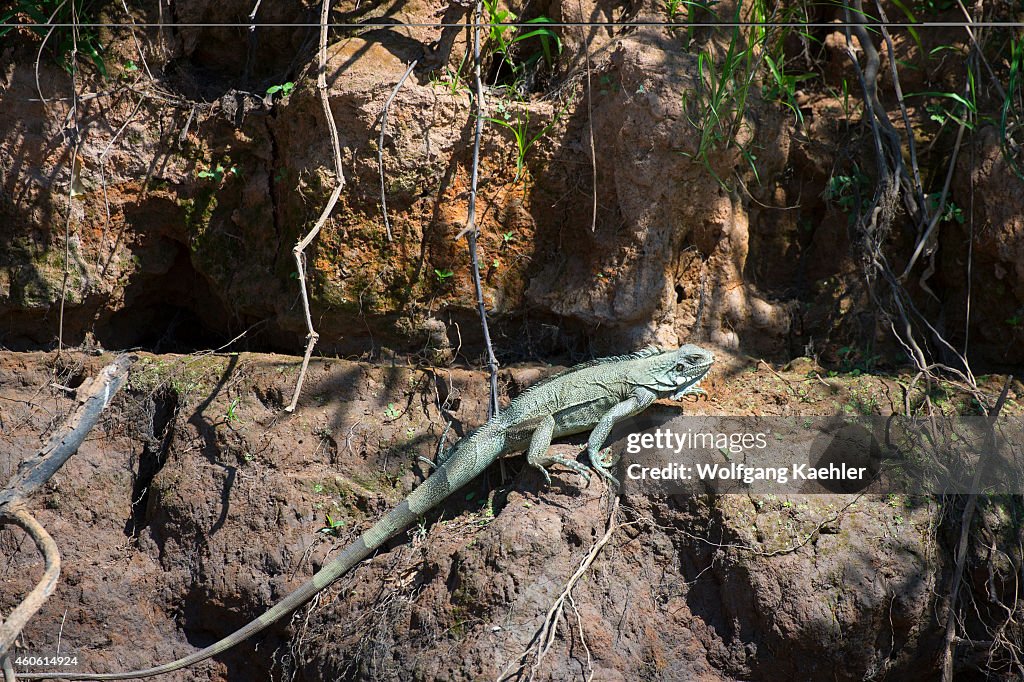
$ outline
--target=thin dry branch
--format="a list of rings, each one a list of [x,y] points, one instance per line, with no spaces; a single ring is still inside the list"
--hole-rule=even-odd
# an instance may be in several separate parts
[[[585,27],[581,25],[580,30],[582,36],[586,70],[586,96],[588,117],[589,147],[591,164],[592,198],[591,228],[592,232],[596,232],[598,200],[597,195],[597,165],[593,118],[592,91],[592,70],[589,52],[589,43]],[[577,0],[577,6],[582,21],[583,15],[582,0]]]
[[[567,600],[575,610],[571,595],[572,591],[577,583],[587,572],[604,546],[608,544],[616,530],[633,524],[636,522],[617,523],[616,518],[619,505],[619,496],[614,496],[607,520],[605,533],[596,541],[587,554],[581,561],[577,569],[564,585],[561,592],[546,614],[542,624],[535,634],[529,646],[506,668],[495,682],[501,682],[520,672],[526,664],[527,659],[532,655],[533,659],[528,679],[534,679],[544,658],[550,650],[563,617],[565,607]],[[583,639],[589,662],[590,652]]]
[[[386,235],[389,242],[393,240],[391,225],[389,220],[386,199],[385,177],[383,159],[383,151],[387,120],[389,108],[401,87],[410,75],[419,61],[415,58],[409,65],[406,71],[394,88],[385,102],[380,115],[380,128],[377,152],[381,193],[381,208],[386,230]]]
[[[34,64],[35,85],[39,100],[42,104],[45,113],[48,113],[48,101],[42,92],[40,80],[40,67],[43,52],[49,40],[53,34],[56,28],[54,24],[56,17],[68,0],[65,0],[57,5],[47,21],[47,25],[50,26],[39,47]]]
[[[251,75],[255,59],[257,43],[256,24],[256,20],[262,0],[256,0],[251,10],[248,15],[248,19],[250,23],[248,27],[248,48],[244,74],[247,80]]]
[[[75,208],[73,199],[78,172],[77,168],[80,163],[79,154],[79,141],[77,127],[71,132],[75,139],[72,141],[71,162],[69,168],[69,181],[67,195],[67,208],[68,212],[65,223],[64,236],[63,269],[59,300],[58,337],[58,352],[62,352],[64,343],[64,330],[66,294],[70,277],[70,247],[71,229]]]
[[[342,165],[340,141],[328,98],[326,81],[328,20],[330,12],[330,0],[323,0],[321,11],[317,84],[318,92],[330,134],[337,183],[314,227],[292,248],[296,264],[307,330],[307,343],[292,400],[285,410],[290,413],[296,408],[312,352],[319,337],[312,324],[305,272],[305,258],[304,251],[318,234],[334,209],[345,183]]]
[[[79,107],[77,79],[78,21],[77,9],[73,1],[71,7],[71,20],[72,47],[68,60],[71,84],[70,110],[67,117],[70,123],[64,130],[65,139],[70,138],[71,150],[69,172],[69,182],[67,194],[68,212],[65,223],[64,238],[63,274],[60,292],[58,330],[58,352],[63,351],[65,308],[68,283],[70,279],[70,245],[71,227],[74,214],[74,196],[81,162],[79,156],[81,141],[81,132],[78,126],[78,105]]]
[[[960,534],[957,548],[956,561],[949,594],[944,648],[942,656],[942,682],[952,682],[953,676],[954,651],[956,637],[956,606],[966,561],[970,528],[976,508],[978,495],[972,492],[967,498],[961,521]],[[989,411],[988,422],[990,437],[994,439],[994,428],[1000,412],[1007,398],[1014,376],[1008,376],[1001,393],[994,407]],[[972,490],[976,490],[992,459],[983,456],[975,471],[972,484]]]
[[[927,214],[927,207],[917,158],[916,145],[912,125],[906,105],[898,70],[895,47],[886,25],[888,21],[880,0],[875,0],[876,8],[882,21],[879,28],[885,41],[888,53],[888,58],[894,91],[903,121],[913,181],[911,190],[922,214]]]
[[[966,21],[962,26],[970,38],[974,47],[975,52],[989,74],[991,83],[997,93],[1000,100],[1005,100],[1007,96],[1006,92],[1003,88],[999,78],[994,71],[990,63],[986,57],[979,38],[971,28],[975,23],[973,18],[966,8],[961,0],[956,0],[958,6],[965,17]]]
[[[136,359],[135,355],[121,355],[101,370],[97,376],[88,380],[78,388],[78,405],[62,426],[35,455],[19,465],[18,470],[6,486],[0,490],[0,509],[19,501],[26,499],[47,482],[74,453],[97,422],[100,415],[127,379],[129,369]]]
[[[456,240],[466,237],[469,251],[476,295],[487,359],[489,374],[490,395],[488,417],[497,416],[500,411],[497,382],[498,363],[493,351],[482,288],[477,249],[477,240],[479,232],[476,222],[476,201],[478,193],[479,160],[484,118],[484,93],[481,74],[481,49],[479,32],[482,20],[483,4],[478,2],[473,13],[473,43],[475,90],[475,127],[470,191],[466,227],[455,236]]]
[[[926,229],[918,241],[913,253],[900,277],[901,281],[907,277],[925,248],[929,246],[932,234],[944,214],[946,201],[952,181],[961,144],[966,125],[966,121],[960,123],[953,149],[946,176],[935,211],[930,220]]]
[[[121,0],[121,4],[127,18],[131,25],[130,33],[141,63],[150,81],[155,80],[147,61],[143,47],[136,33],[136,24],[135,19],[128,7],[126,0]]]
[[[28,621],[39,609],[53,591],[60,574],[60,557],[56,544],[46,531],[23,506],[23,502],[48,481],[75,452],[98,421],[101,413],[124,383],[135,356],[121,355],[78,389],[78,405],[43,448],[32,457],[20,464],[17,472],[0,492],[0,524],[9,523],[22,527],[34,541],[44,558],[45,566],[43,578],[6,620],[0,623],[0,659],[3,659]]]

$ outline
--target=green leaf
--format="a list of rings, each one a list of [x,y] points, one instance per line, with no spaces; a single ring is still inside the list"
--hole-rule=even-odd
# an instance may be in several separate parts
[[[918,21],[912,11],[900,0],[893,0],[893,4],[905,15],[911,24],[916,24]],[[918,48],[919,52],[923,52],[923,46],[917,31],[912,26],[908,26],[907,29]]]
[[[946,98],[951,99],[965,107],[969,111],[976,114],[976,105],[957,93],[951,92],[925,91],[923,92],[909,93],[904,97],[913,97],[917,96]]]

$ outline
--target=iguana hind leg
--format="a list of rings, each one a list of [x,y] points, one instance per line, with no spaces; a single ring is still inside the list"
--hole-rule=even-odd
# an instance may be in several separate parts
[[[417,459],[425,464],[432,470],[439,467],[453,455],[454,451],[454,447],[446,449],[447,437],[452,425],[452,421],[448,420],[439,441],[433,462],[427,458],[419,455]]]
[[[533,433],[527,452],[527,460],[530,465],[539,469],[550,486],[551,480],[546,468],[557,463],[565,466],[581,475],[589,482],[589,473],[586,467],[575,461],[561,456],[547,454],[555,427],[555,420],[551,415],[542,420]]]

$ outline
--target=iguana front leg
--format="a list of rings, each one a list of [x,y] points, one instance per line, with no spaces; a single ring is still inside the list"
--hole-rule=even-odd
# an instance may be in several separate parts
[[[588,454],[592,468],[608,481],[618,487],[619,483],[610,473],[600,451],[616,422],[622,419],[641,412],[651,405],[657,398],[656,394],[642,387],[637,387],[631,397],[617,404],[605,413],[592,430],[588,443]]]
[[[554,417],[549,415],[541,421],[533,433],[527,453],[527,459],[529,464],[539,469],[550,486],[551,480],[546,468],[556,463],[561,464],[580,474],[589,482],[589,473],[586,467],[575,461],[556,455],[548,455],[547,451],[550,446],[556,423]]]

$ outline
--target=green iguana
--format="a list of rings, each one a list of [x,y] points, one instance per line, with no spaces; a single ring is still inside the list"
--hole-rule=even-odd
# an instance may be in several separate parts
[[[586,467],[572,459],[546,454],[553,438],[592,430],[587,448],[592,468],[612,484],[618,484],[608,470],[600,450],[616,422],[644,410],[660,397],[680,398],[689,394],[706,394],[698,385],[715,360],[711,352],[690,344],[678,349],[665,351],[651,347],[629,355],[600,359],[574,367],[534,384],[514,399],[500,415],[493,417],[438,457],[435,470],[418,488],[305,583],[256,619],[219,641],[195,653],[161,666],[130,672],[101,674],[60,672],[19,674],[25,679],[113,680],[143,678],[177,670],[204,660],[237,645],[298,608],[475,477],[501,456],[526,449],[528,464],[538,468],[550,484],[547,467],[558,462],[589,479]]]

